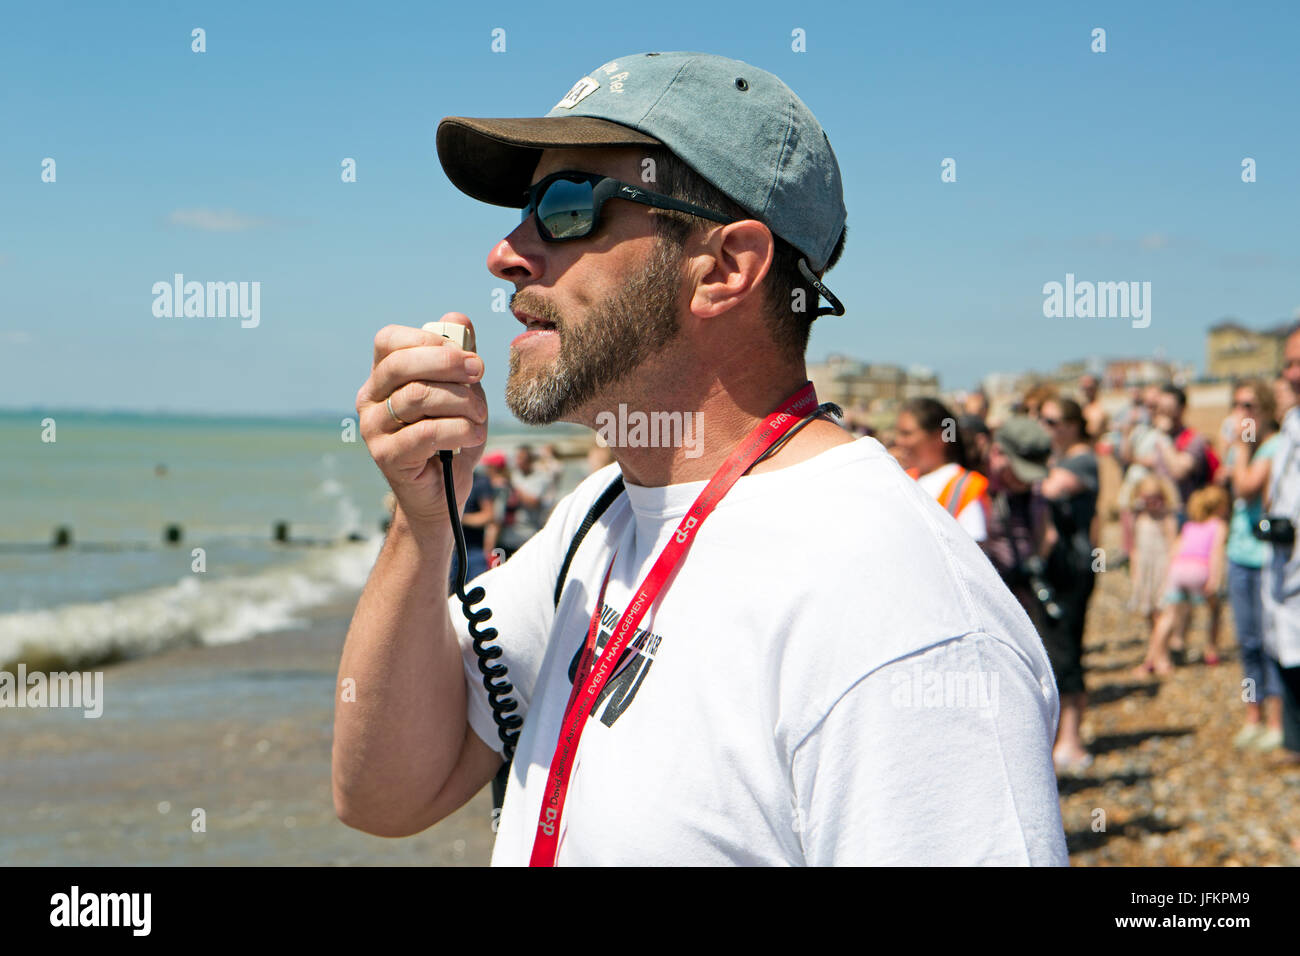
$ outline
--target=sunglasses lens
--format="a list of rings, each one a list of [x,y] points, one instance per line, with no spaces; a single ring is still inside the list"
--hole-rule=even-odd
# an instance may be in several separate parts
[[[593,187],[591,183],[560,179],[552,182],[539,200],[537,210],[539,222],[550,236],[557,239],[579,238],[590,232],[594,220],[593,199]]]

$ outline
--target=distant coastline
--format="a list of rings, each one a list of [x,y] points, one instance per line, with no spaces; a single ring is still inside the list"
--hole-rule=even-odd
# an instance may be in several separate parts
[[[31,406],[26,407],[0,406],[0,418],[17,419],[39,416],[74,416],[80,418],[187,422],[198,421],[253,425],[266,424],[281,425],[312,424],[317,425],[329,422],[335,428],[343,418],[356,418],[355,409],[306,411],[266,415],[243,413],[132,409]],[[540,426],[530,426],[507,416],[502,423],[490,418],[490,433],[508,437],[536,436],[539,441],[550,436],[561,438],[591,436],[592,430],[583,426],[563,422]]]

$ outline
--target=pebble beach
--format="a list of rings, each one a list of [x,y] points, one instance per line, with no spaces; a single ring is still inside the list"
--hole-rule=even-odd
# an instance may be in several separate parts
[[[1071,861],[1074,866],[1300,866],[1300,766],[1278,767],[1277,754],[1235,750],[1232,741],[1244,718],[1240,667],[1228,608],[1223,611],[1219,665],[1203,664],[1205,609],[1199,609],[1189,630],[1185,663],[1167,678],[1135,680],[1130,671],[1142,660],[1148,636],[1143,623],[1127,609],[1128,572],[1119,568],[1099,575],[1089,611],[1083,663],[1090,701],[1082,733],[1095,762],[1080,776],[1060,778],[1058,786]]]

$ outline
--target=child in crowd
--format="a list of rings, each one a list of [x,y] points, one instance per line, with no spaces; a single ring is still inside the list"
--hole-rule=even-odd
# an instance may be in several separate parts
[[[1136,515],[1134,526],[1134,548],[1131,565],[1131,580],[1130,609],[1146,617],[1148,634],[1154,630],[1170,560],[1178,535],[1175,513],[1178,509],[1177,492],[1168,480],[1153,474],[1149,474],[1138,482],[1134,490],[1133,505]]]
[[[1209,486],[1192,493],[1187,506],[1188,520],[1183,527],[1166,578],[1160,612],[1152,631],[1145,660],[1135,670],[1135,676],[1168,675],[1173,668],[1170,652],[1171,637],[1181,641],[1185,633],[1192,605],[1207,601],[1211,615],[1217,613],[1220,593],[1225,582],[1229,503],[1227,492],[1219,486]],[[1211,628],[1209,645],[1204,656],[1205,664],[1218,664],[1218,656]]]

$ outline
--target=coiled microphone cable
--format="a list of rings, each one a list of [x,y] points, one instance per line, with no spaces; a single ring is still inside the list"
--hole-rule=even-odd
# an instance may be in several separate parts
[[[510,695],[514,689],[509,680],[506,666],[496,660],[503,654],[500,645],[485,646],[485,642],[493,641],[499,635],[494,627],[479,628],[480,624],[490,619],[492,612],[487,606],[476,610],[472,607],[485,599],[485,590],[478,586],[466,594],[465,588],[468,578],[468,551],[455,494],[452,468],[453,452],[443,449],[439,454],[449,515],[451,519],[458,562],[454,591],[461,603],[484,686],[486,691],[499,738],[502,743],[506,767],[511,763],[523,721],[516,711],[519,703]]]

